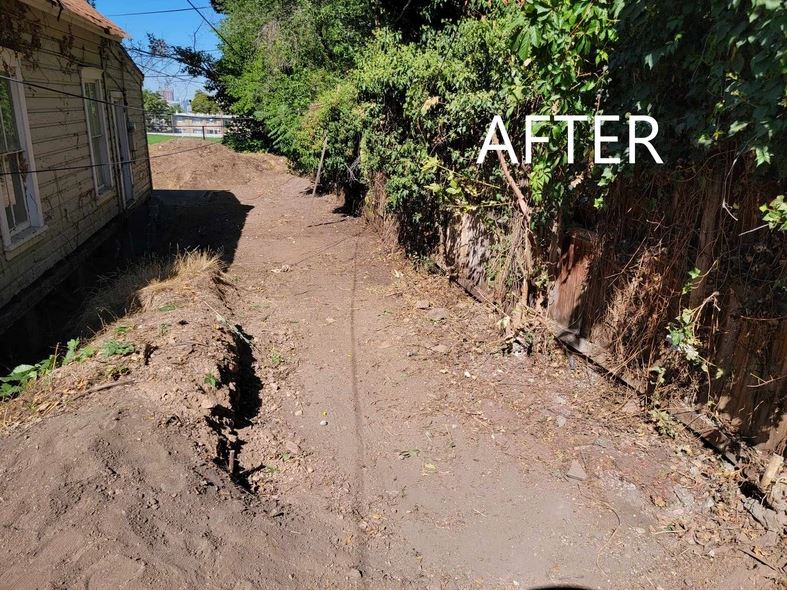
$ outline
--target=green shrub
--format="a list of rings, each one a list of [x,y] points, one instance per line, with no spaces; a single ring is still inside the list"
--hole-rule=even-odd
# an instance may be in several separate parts
[[[14,398],[23,393],[25,389],[39,379],[47,375],[57,368],[76,362],[80,363],[94,356],[97,351],[91,347],[80,347],[80,339],[72,339],[67,342],[66,352],[62,359],[55,353],[44,360],[33,365],[25,364],[16,366],[8,375],[0,377],[0,401]]]
[[[133,354],[136,350],[135,345],[131,343],[113,340],[108,340],[103,344],[101,349],[102,353],[105,357],[126,356]]]

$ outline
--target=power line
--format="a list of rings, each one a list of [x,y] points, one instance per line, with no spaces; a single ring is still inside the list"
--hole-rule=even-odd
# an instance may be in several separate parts
[[[139,48],[131,46],[124,47],[126,50],[135,52],[152,57],[163,59],[169,59],[173,60],[178,61],[178,58],[172,55],[164,54],[160,53],[152,52]],[[204,49],[200,50],[196,49],[193,49],[194,52],[205,53],[210,53],[217,52],[221,53],[221,50],[217,48],[213,49]]]
[[[209,25],[210,27],[223,42],[237,53],[240,54],[232,45],[218,30],[203,14],[193,3],[191,0],[186,0],[193,10],[197,12],[205,23]]]
[[[21,80],[0,74],[0,79],[4,79],[15,83],[32,87],[71,97],[87,100],[115,107],[120,106],[125,109],[139,111],[145,113],[145,109],[140,107],[135,107],[128,105],[121,105],[108,101],[79,94],[73,93],[27,81]],[[249,120],[256,121],[255,117],[233,117],[237,120]],[[165,74],[164,77],[173,77]],[[187,80],[190,82],[193,80]]]
[[[90,101],[115,107],[119,106],[127,110],[131,110],[146,113],[144,108],[127,105],[122,105],[101,99],[86,96],[81,94],[73,93],[23,80],[20,80],[0,74],[0,78],[11,82],[71,97]],[[149,78],[156,78],[160,77],[173,79],[175,78],[182,82],[197,82],[197,79],[193,77],[181,77],[176,75],[162,74],[159,76],[146,76]]]
[[[150,66],[140,65],[139,67],[144,70],[149,70],[155,74],[158,74],[158,76],[145,74],[145,78],[150,78],[165,77],[170,78],[177,79],[181,81],[192,81],[197,80],[201,76],[191,76],[191,75],[176,73],[178,74],[168,74],[167,72],[156,69]]]
[[[61,167],[43,169],[20,171],[0,172],[0,176],[17,175],[25,175],[34,173],[38,174],[40,173],[79,170],[91,169],[109,165],[111,162],[108,163]],[[119,164],[123,165],[170,156],[186,153],[211,147],[213,143],[196,147],[169,153],[162,154],[141,158],[123,161],[119,161]]]
[[[92,101],[116,107],[121,106],[125,109],[145,112],[144,108],[130,106],[128,105],[119,105],[105,100],[74,93],[50,87],[27,81],[21,80],[0,74],[0,79],[4,79],[19,84],[75,98]]]
[[[170,13],[183,12],[187,12],[193,10],[190,8],[181,8],[179,9],[173,9],[153,11],[139,12],[113,14],[105,15],[110,17],[129,16],[147,15],[156,14]],[[210,6],[198,7],[202,9],[207,9],[211,8]]]
[[[149,74],[151,75],[146,74],[144,79],[156,79],[160,78],[167,79],[175,79],[182,82],[198,82],[197,78],[181,77],[176,75],[162,74]]]

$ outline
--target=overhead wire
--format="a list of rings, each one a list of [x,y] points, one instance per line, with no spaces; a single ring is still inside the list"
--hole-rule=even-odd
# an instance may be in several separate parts
[[[78,170],[82,170],[102,167],[112,164],[112,162],[107,163],[59,167],[31,170],[20,171],[0,172],[0,176],[36,174],[50,172],[54,172]],[[201,146],[168,153],[155,155],[144,158],[139,158],[121,161],[117,163],[122,165],[176,155],[212,147],[213,143]]]
[[[200,78],[196,76],[192,76],[185,74],[169,74],[165,71],[159,70],[150,66],[140,65],[140,69],[144,70],[148,70],[159,76],[145,74],[145,78],[160,77],[167,77],[184,81],[191,81]]]
[[[168,59],[177,60],[176,56],[148,51],[137,47],[131,46],[124,46],[126,50],[135,52],[143,54],[149,56],[164,59]],[[221,52],[221,49],[215,48],[213,49],[206,49],[200,50],[194,49],[194,51],[199,52],[204,52],[208,53],[213,52]]]
[[[191,0],[186,0],[193,10],[198,13],[204,22],[210,26],[210,27],[221,40],[236,53],[240,53],[235,48],[207,18],[203,14],[193,3]]]
[[[101,99],[86,96],[81,94],[73,93],[28,81],[22,80],[4,75],[0,74],[0,78],[14,83],[31,87],[75,98],[92,101],[112,106],[121,106],[126,109],[145,112],[144,108],[125,105],[118,105],[115,103]]]
[[[170,13],[183,12],[187,12],[192,11],[192,8],[179,8],[175,9],[171,9],[151,11],[125,13],[113,14],[105,15],[110,17],[131,16],[147,15],[158,14]],[[210,9],[210,6],[204,6],[198,8],[205,9]]]
[[[136,107],[128,105],[122,105],[101,99],[86,96],[78,93],[74,93],[43,85],[15,78],[0,74],[0,79],[4,79],[21,85],[25,85],[70,97],[83,99],[115,107],[121,107],[125,109],[137,111],[145,113],[145,109],[141,107]],[[246,119],[253,120],[253,117],[235,117],[235,119]],[[174,77],[165,74],[164,75],[168,77]]]
[[[167,74],[146,74],[145,77],[146,79],[151,78],[156,78],[175,79],[184,82],[194,82],[198,79],[189,77]]]
[[[86,100],[115,107],[121,107],[127,110],[139,111],[144,113],[145,109],[124,104],[120,105],[110,101],[67,91],[36,83],[0,74],[0,79],[6,80],[10,82],[65,96]],[[92,169],[108,165],[107,163],[97,164],[56,167],[32,170],[0,172],[0,176],[36,174],[42,173]],[[204,149],[213,144],[206,145],[173,152],[118,162],[122,165],[176,155]],[[197,12],[201,17],[228,46],[233,47],[207,19],[191,1],[187,0],[191,8],[186,9],[175,9],[167,11],[159,11],[153,13],[172,12],[179,12],[193,10]],[[142,50],[137,48],[130,47],[126,49],[157,57],[169,57]],[[160,75],[170,78],[181,78],[177,75],[171,75],[161,72]],[[145,68],[156,71],[152,68]]]

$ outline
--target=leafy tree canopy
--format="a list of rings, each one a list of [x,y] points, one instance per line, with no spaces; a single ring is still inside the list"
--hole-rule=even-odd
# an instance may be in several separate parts
[[[147,90],[143,90],[143,104],[147,118],[163,119],[168,117],[175,111],[159,93]]]
[[[214,98],[202,91],[197,90],[191,102],[191,109],[193,113],[210,114],[215,114],[221,112]]]

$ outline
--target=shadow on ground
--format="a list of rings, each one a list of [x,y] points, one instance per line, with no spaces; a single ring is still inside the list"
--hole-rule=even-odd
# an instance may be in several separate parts
[[[211,190],[188,189],[184,190],[154,190],[152,208],[156,227],[159,233],[158,240],[160,247],[163,251],[205,249],[218,253],[225,264],[230,265],[234,260],[237,247],[247,216],[254,206],[242,204],[232,192]]]
[[[197,190],[155,190],[149,202],[140,208],[113,232],[108,233],[102,244],[54,290],[0,336],[0,376],[20,363],[36,363],[58,349],[62,352],[61,343],[92,330],[85,323],[86,309],[97,293],[121,273],[145,258],[158,257],[165,261],[179,252],[194,250],[208,250],[219,255],[225,266],[232,264],[247,217],[253,206],[242,204],[231,191],[201,189]],[[24,338],[5,338],[12,334],[23,334]]]

